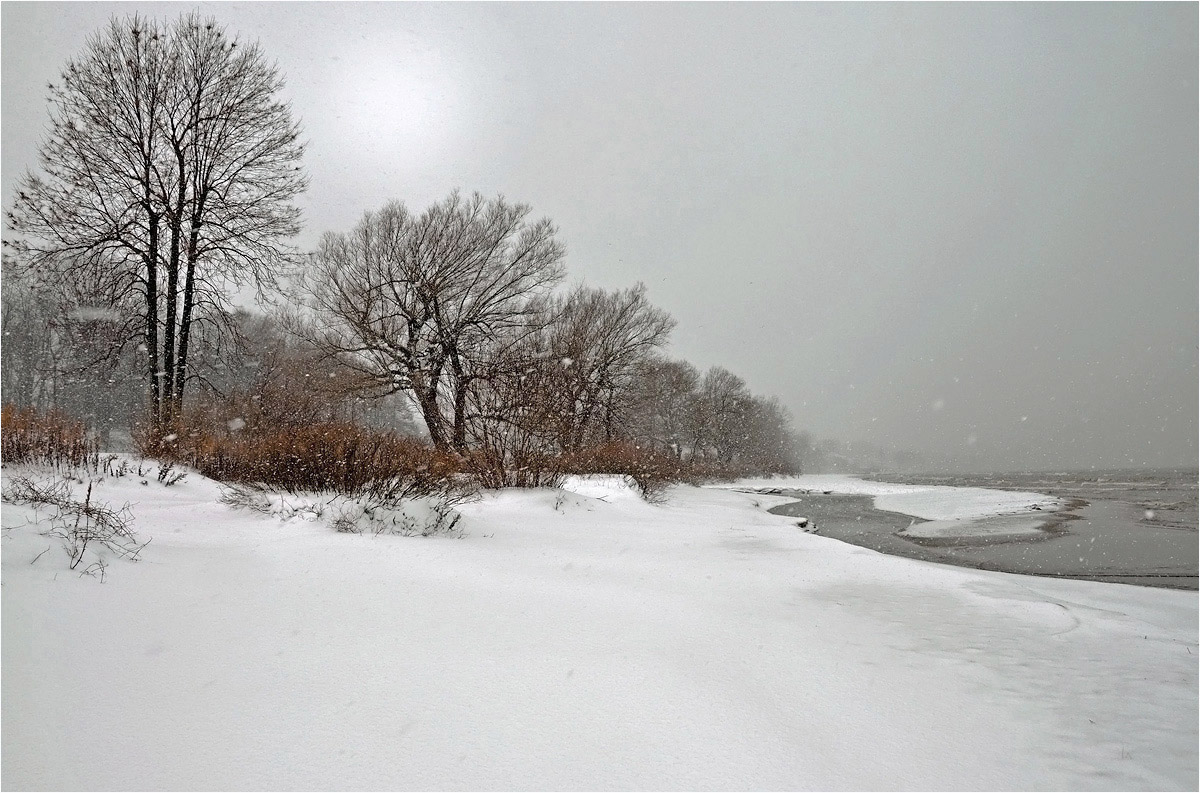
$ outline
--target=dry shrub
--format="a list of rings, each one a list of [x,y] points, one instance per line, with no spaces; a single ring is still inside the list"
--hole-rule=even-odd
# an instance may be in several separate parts
[[[430,537],[435,535],[462,537],[463,533],[456,529],[462,516],[454,509],[456,497],[444,495],[400,501],[385,501],[362,495],[355,496],[322,494],[316,497],[312,494],[293,496],[270,492],[253,485],[233,484],[222,488],[221,502],[235,509],[244,509],[286,520],[299,517],[307,521],[328,519],[330,527],[339,533]]]
[[[252,485],[289,493],[324,492],[361,496],[385,502],[431,495],[447,495],[462,490],[459,461],[452,455],[441,453],[417,440],[348,423],[323,422],[299,426],[259,428],[253,432],[227,429],[224,425],[184,428],[142,448],[141,453],[191,466],[204,475],[221,482]]]
[[[93,482],[88,483],[85,498],[81,501],[72,495],[70,485],[64,481],[44,483],[25,477],[16,477],[4,489],[3,500],[11,503],[54,508],[56,512],[49,517],[50,528],[42,534],[63,540],[63,546],[71,560],[70,569],[75,570],[83,561],[88,550],[104,549],[116,556],[136,561],[149,541],[141,542],[130,527],[133,519],[128,503],[116,510],[106,502],[92,501]],[[102,556],[98,556],[93,566],[85,569],[85,573],[96,574],[103,580],[106,563]]]
[[[515,453],[511,451],[505,452],[489,446],[469,450],[461,456],[463,469],[484,488],[495,489],[510,487],[527,488],[560,486],[562,479],[564,457],[524,450]]]
[[[99,464],[99,439],[91,435],[83,422],[71,418],[56,410],[42,411],[30,407],[22,408],[7,403],[0,411],[0,459],[7,463],[48,465],[58,469],[68,468],[96,470]]]

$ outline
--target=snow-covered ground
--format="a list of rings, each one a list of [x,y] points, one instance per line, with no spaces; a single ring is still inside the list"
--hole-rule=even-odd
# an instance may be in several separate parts
[[[70,572],[59,544],[40,536],[31,509],[3,506],[3,786],[12,789],[1194,789],[1197,785],[1197,597],[1195,593],[974,571],[886,556],[802,531],[762,509],[773,499],[739,492],[679,487],[663,505],[648,505],[614,480],[576,480],[568,490],[503,491],[462,507],[461,538],[337,534],[322,520],[270,517],[221,505],[217,485],[194,474],[172,488],[128,477],[98,485],[95,497],[132,506],[137,532],[153,539],[138,563],[112,561],[104,582]],[[975,493],[941,494],[943,514],[960,515],[979,508]]]
[[[914,537],[934,538],[1034,534],[1052,517],[1050,513],[1064,505],[1057,499],[1045,494],[961,487],[914,485],[869,481],[845,475],[805,475],[786,477],[744,479],[729,487],[748,488],[772,488],[871,496],[877,509],[909,515],[924,520],[901,532]]]

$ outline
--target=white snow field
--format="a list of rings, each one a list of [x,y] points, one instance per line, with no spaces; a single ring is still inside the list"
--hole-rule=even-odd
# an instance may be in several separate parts
[[[137,563],[111,560],[105,582],[67,570],[67,556],[26,506],[3,506],[3,786],[8,789],[576,790],[581,789],[1195,789],[1197,785],[1197,593],[984,572],[895,558],[808,533],[762,509],[778,499],[716,489],[675,487],[664,505],[647,505],[615,479],[576,480],[568,490],[497,491],[461,507],[464,538],[336,534],[324,520],[279,519],[221,505],[218,486],[194,473],[173,488],[129,476],[98,485],[94,496],[119,505],[130,500],[140,536],[154,538]]]

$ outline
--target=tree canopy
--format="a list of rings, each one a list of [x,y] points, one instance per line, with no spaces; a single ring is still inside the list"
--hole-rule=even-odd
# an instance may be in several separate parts
[[[66,65],[59,80],[49,86],[50,128],[39,150],[40,173],[29,172],[21,179],[9,222],[16,235],[9,243],[17,272],[48,287],[69,290],[77,302],[119,312],[132,320],[126,342],[141,340],[152,416],[158,425],[171,421],[180,411],[189,370],[192,333],[198,323],[228,330],[230,294],[240,285],[271,286],[290,257],[282,242],[299,231],[299,210],[292,202],[307,185],[299,164],[304,148],[289,106],[278,97],[284,80],[256,43],[229,37],[218,24],[191,12],[168,26],[138,15],[113,20],[89,39],[83,53]]]

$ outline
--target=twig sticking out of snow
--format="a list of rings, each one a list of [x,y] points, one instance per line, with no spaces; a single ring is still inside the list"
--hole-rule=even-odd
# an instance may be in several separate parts
[[[16,477],[3,492],[3,500],[16,504],[52,507],[56,512],[50,516],[50,528],[42,533],[46,536],[60,539],[71,561],[70,569],[74,570],[80,565],[89,549],[96,553],[97,547],[132,561],[137,561],[142,550],[150,541],[139,542],[129,525],[134,520],[127,503],[119,509],[114,509],[106,502],[92,501],[92,482],[88,483],[83,501],[75,500],[67,481],[40,483],[26,477]],[[106,564],[101,557],[83,569],[85,574],[97,576],[103,581]]]

